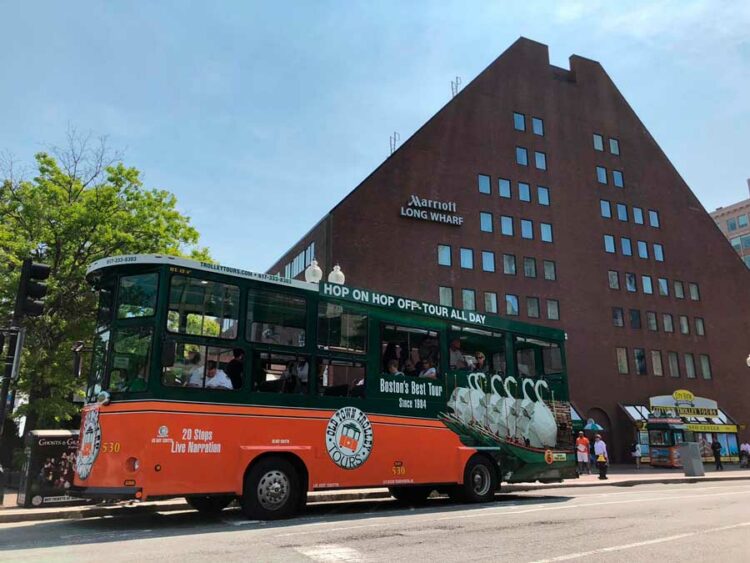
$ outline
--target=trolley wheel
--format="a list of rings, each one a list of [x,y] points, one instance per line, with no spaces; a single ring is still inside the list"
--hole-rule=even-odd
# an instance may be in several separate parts
[[[389,487],[390,494],[398,501],[404,504],[415,505],[424,503],[427,499],[433,490],[431,487],[423,486],[397,486],[395,487]]]
[[[464,480],[463,484],[454,486],[449,493],[450,498],[456,502],[471,503],[478,503],[487,502],[493,499],[498,485],[497,470],[493,463],[486,457],[479,455],[474,455],[467,463],[464,473]]]
[[[191,507],[200,512],[209,514],[222,512],[221,511],[225,508],[236,498],[230,495],[212,495],[208,496],[192,496],[186,497],[186,501]]]
[[[303,496],[301,489],[300,478],[297,471],[291,463],[285,459],[277,457],[271,457],[262,460],[252,467],[245,477],[241,504],[244,514],[250,519],[272,520],[288,518],[295,514],[300,507]]]

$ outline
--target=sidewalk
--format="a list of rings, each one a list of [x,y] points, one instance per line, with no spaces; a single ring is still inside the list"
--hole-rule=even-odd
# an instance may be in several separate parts
[[[625,487],[643,484],[658,483],[667,484],[738,480],[750,480],[750,470],[727,464],[725,471],[718,472],[707,465],[705,477],[685,477],[681,470],[668,470],[645,467],[637,472],[632,465],[613,465],[608,474],[608,480],[599,480],[596,474],[582,476],[578,479],[566,481],[562,483],[528,483],[513,485],[503,485],[500,491],[508,493],[553,489],[561,489],[582,487],[613,486]],[[40,508],[23,508],[16,506],[16,492],[6,490],[4,504],[0,509],[0,524],[5,523],[65,519],[78,519],[111,516],[133,515],[143,513],[191,510],[183,498],[154,502],[126,503]],[[387,488],[373,488],[371,489],[353,489],[338,491],[316,491],[308,494],[308,503],[339,502],[390,498]]]

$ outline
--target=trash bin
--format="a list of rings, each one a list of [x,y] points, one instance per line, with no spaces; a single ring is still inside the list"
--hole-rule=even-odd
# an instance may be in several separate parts
[[[685,476],[704,476],[705,474],[704,467],[699,444],[695,442],[685,442],[678,445],[678,452],[683,468]]]

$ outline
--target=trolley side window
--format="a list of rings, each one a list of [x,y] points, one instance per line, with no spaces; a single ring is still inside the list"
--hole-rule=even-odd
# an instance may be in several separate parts
[[[318,312],[318,348],[333,351],[355,353],[366,353],[368,315],[352,309],[347,306],[329,302],[320,302]]]
[[[260,352],[254,352],[253,357],[253,390],[259,392],[293,394],[306,394],[309,387],[309,377],[310,365],[309,358],[305,356]]]
[[[296,347],[304,347],[306,343],[306,333],[305,329],[306,321],[307,303],[304,298],[266,289],[256,289],[249,292],[248,299],[247,322],[247,337],[251,342]]]
[[[117,302],[117,319],[124,319],[142,317],[150,317],[154,315],[156,306],[158,287],[158,273],[151,273],[120,277]]]
[[[452,370],[505,374],[507,365],[504,333],[469,327],[452,326],[449,335],[449,365]]]
[[[381,373],[385,376],[418,376],[434,378],[439,377],[440,357],[440,351],[439,336],[437,332],[425,329],[387,324],[381,324]]]
[[[548,376],[562,373],[564,370],[560,345],[555,342],[550,342],[533,338],[515,337],[515,343],[516,361],[518,376],[536,378],[543,375]]]
[[[234,357],[232,349],[207,346],[188,342],[176,342],[175,347],[175,361],[173,365],[163,367],[162,374],[162,385],[169,387],[179,387],[218,390],[233,390],[232,380],[225,370]]]
[[[366,368],[363,362],[340,360],[335,359],[319,358],[317,364],[317,372],[318,376],[317,387],[319,395],[345,397],[355,397],[364,398],[366,386]]]
[[[153,332],[153,327],[137,327],[115,330],[113,341],[112,358],[108,389],[115,392],[142,392],[147,390],[148,378],[150,363]]]
[[[239,312],[239,290],[237,286],[173,274],[170,284],[170,298],[167,322],[167,329],[173,333],[233,339],[237,337]]]

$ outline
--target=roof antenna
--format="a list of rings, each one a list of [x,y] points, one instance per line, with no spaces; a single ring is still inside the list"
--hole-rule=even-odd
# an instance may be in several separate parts
[[[461,80],[460,76],[456,76],[455,78],[456,79],[451,81],[451,84],[452,98],[456,96],[458,93],[460,89],[461,84]]]
[[[394,131],[393,135],[390,136],[390,153],[391,155],[395,152],[397,147],[400,140],[400,135],[398,132]]]

